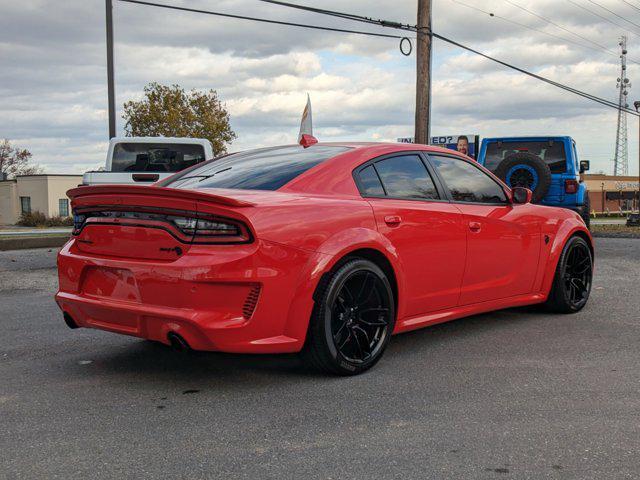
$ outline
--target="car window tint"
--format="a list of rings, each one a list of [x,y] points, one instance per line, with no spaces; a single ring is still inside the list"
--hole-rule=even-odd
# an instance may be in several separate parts
[[[148,143],[136,143],[120,142],[115,144],[113,151],[111,171],[116,172],[177,172],[202,162],[206,161],[204,148],[202,145],[194,144]]]
[[[484,166],[491,171],[495,171],[500,163],[506,158],[516,153],[523,152],[535,155],[548,165],[552,173],[564,173],[567,169],[567,163],[564,145],[561,141],[549,142],[545,142],[525,140],[521,141],[489,142],[487,145]]]
[[[421,159],[416,155],[404,155],[390,158],[376,162],[375,167],[385,188],[387,195],[391,197],[410,198],[437,199],[439,198],[435,185]]]
[[[385,194],[383,187],[373,165],[369,165],[358,173],[360,189],[363,195],[372,195],[377,196]]]
[[[429,156],[432,163],[436,168],[450,191],[454,201],[465,202],[488,203],[504,203],[508,200],[501,186],[497,183],[483,171],[466,161],[449,157]]]
[[[167,187],[185,189],[220,188],[256,190],[277,190],[301,174],[327,160],[349,150],[349,147],[316,145],[306,148],[299,145],[260,149],[237,153],[202,164],[202,166],[192,169],[162,185]]]

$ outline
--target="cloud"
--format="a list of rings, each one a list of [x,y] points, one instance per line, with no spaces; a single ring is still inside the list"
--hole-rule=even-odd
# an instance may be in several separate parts
[[[295,137],[307,93],[311,94],[316,132],[323,140],[389,140],[413,134],[415,91],[415,57],[402,57],[394,40],[276,26],[127,4],[114,1],[117,106],[128,100],[140,98],[145,84],[154,81],[200,89],[215,88],[231,113],[232,126],[239,135],[231,150],[291,142]],[[10,138],[33,151],[35,160],[52,172],[82,171],[104,162],[107,140],[104,17],[103,0],[70,0],[57,3],[55,10],[47,0],[0,1],[0,56],[3,60],[0,72],[0,137]],[[434,48],[433,132],[449,134],[463,132],[483,135],[568,134],[575,137],[583,155],[594,159],[594,169],[612,169],[606,159],[614,150],[616,112],[523,76],[486,60],[438,41]],[[499,16],[490,17],[450,0],[434,1],[434,30],[506,61],[611,100],[615,100],[615,81],[618,75],[617,41],[623,30],[586,11],[556,0],[518,0],[514,1],[615,52],[611,53],[500,0],[463,2]],[[161,0],[171,4],[281,20],[363,30],[389,32],[376,27],[247,0]],[[354,0],[350,2],[323,0],[322,7],[408,23],[415,22],[416,0]],[[600,0],[606,7],[640,22],[638,13],[617,0]],[[636,155],[636,127],[630,118],[630,158]],[[630,36],[630,59],[637,60],[638,36]],[[629,76],[639,78],[640,66],[630,61]]]

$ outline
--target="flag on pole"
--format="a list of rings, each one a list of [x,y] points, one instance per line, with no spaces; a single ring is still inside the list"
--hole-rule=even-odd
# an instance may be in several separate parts
[[[312,117],[312,109],[309,94],[307,94],[307,102],[303,112],[298,139],[299,144],[303,138],[303,135],[313,136]]]

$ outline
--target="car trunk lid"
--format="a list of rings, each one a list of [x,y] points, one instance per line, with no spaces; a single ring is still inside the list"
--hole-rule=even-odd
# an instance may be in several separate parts
[[[251,202],[234,197],[227,192],[222,193],[204,192],[157,187],[123,186],[110,185],[74,188],[68,192],[74,211],[74,235],[77,247],[81,252],[94,255],[152,260],[174,261],[189,251],[195,239],[198,222],[214,219],[228,219],[230,225],[247,225],[246,218],[237,211],[252,206]],[[224,220],[213,225],[225,225]]]

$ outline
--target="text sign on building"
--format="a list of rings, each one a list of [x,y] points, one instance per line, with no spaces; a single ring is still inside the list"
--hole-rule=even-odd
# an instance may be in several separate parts
[[[635,190],[639,188],[639,183],[637,182],[616,182],[615,187],[618,190]]]

